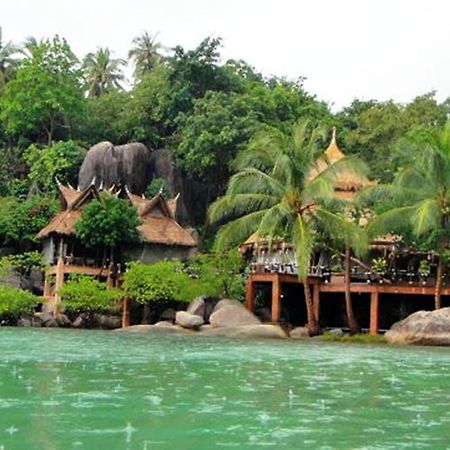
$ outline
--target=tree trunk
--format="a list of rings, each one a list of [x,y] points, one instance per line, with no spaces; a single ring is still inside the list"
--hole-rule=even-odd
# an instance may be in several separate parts
[[[150,320],[150,307],[148,303],[144,303],[142,318],[142,324],[149,324]]]
[[[346,246],[345,251],[344,263],[345,279],[345,298],[346,312],[349,329],[351,334],[355,334],[360,333],[361,329],[354,315],[352,304],[351,291],[350,261],[350,250],[348,246]]]
[[[435,291],[435,308],[436,310],[441,308],[441,292],[442,288],[443,270],[443,261],[441,256],[438,257],[438,262],[436,278]]]
[[[320,334],[320,328],[314,313],[313,302],[311,296],[311,292],[306,278],[301,280],[304,288],[305,301],[307,313],[307,326],[309,334],[312,337]]]

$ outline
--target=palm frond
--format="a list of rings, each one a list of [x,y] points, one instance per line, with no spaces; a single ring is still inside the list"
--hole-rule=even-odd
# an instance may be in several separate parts
[[[248,194],[242,194],[228,195],[221,197],[211,204],[208,210],[208,216],[210,223],[226,220],[228,218],[235,218],[258,210],[267,209],[273,206],[277,203],[277,199],[271,195],[250,193]]]
[[[416,235],[421,235],[430,230],[439,228],[441,215],[441,210],[435,199],[430,198],[422,201],[415,205],[415,211],[411,218],[412,220],[413,230]]]
[[[266,214],[267,210],[262,210],[244,216],[228,223],[222,226],[217,233],[215,243],[215,249],[218,251],[222,251],[233,247],[234,246],[241,244],[257,230],[263,217]]]
[[[373,218],[369,223],[366,229],[369,237],[371,239],[387,233],[394,233],[402,230],[403,227],[410,226],[413,215],[417,207],[413,206],[407,206],[395,208],[388,211]]]

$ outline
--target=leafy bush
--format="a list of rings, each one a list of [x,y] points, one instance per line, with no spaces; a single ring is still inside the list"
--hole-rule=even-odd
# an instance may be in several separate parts
[[[31,313],[38,303],[38,298],[30,292],[7,286],[0,285],[0,317],[10,316],[17,318],[23,314]]]
[[[14,270],[20,274],[24,276],[29,276],[32,270],[44,270],[45,264],[41,253],[37,251],[33,251],[20,254],[12,255],[7,256],[0,259],[0,275],[2,275],[10,270]]]
[[[152,198],[156,195],[161,192],[163,196],[166,200],[169,196],[169,188],[167,183],[165,179],[163,178],[154,178],[151,182],[146,189],[145,193],[146,197]]]
[[[147,265],[137,262],[133,262],[129,264],[129,268],[124,276],[123,288],[127,296],[141,303],[175,300],[180,301],[189,301],[196,296],[195,287],[190,278],[185,272],[182,263],[177,261],[161,261],[151,265]]]
[[[219,253],[199,254],[190,259],[188,263],[188,272],[196,281],[196,290],[201,294],[211,296],[231,298],[239,300],[243,300],[245,293],[245,285],[246,277],[244,273],[244,266],[242,257],[237,251],[226,253]]]
[[[63,183],[75,183],[77,179],[78,170],[82,162],[85,151],[74,142],[70,140],[65,142],[61,141],[57,142],[48,147],[40,148],[34,144],[27,149],[24,155],[24,159],[30,168],[28,177],[31,182],[40,192],[49,193],[55,193],[57,189],[55,178],[57,178]]]
[[[21,249],[25,246],[30,245],[36,242],[36,235],[46,225],[57,210],[57,202],[51,199],[38,196],[34,196],[28,199],[23,200],[12,197],[5,197],[0,199],[0,209],[2,213],[0,216],[0,241],[6,245],[18,245]]]
[[[89,203],[83,210],[81,218],[77,222],[75,226],[76,230],[76,235],[87,247],[93,247],[100,245],[112,248],[121,243],[128,243],[137,241],[139,236],[137,226],[141,223],[136,208],[124,200],[118,198],[108,193],[104,193],[100,200],[95,200]]]
[[[58,294],[61,295],[63,307],[72,312],[76,312],[87,311],[91,312],[107,310],[115,305],[123,296],[123,292],[119,289],[111,288],[107,288],[106,284],[86,276],[77,276],[72,278],[58,290]]]

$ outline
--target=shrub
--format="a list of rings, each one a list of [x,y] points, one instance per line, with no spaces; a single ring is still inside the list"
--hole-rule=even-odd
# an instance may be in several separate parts
[[[144,303],[156,301],[168,301],[172,300],[181,301],[189,301],[196,296],[195,287],[190,278],[184,270],[182,263],[177,261],[161,261],[151,265],[147,265],[137,262],[130,263],[127,271],[124,276],[123,288],[127,296],[135,300],[140,303]]]
[[[201,294],[210,296],[232,298],[238,300],[243,300],[245,293],[245,283],[244,264],[241,256],[236,250],[235,252],[221,253],[198,254],[189,260],[188,265],[188,272],[196,281],[196,289],[199,295]]]
[[[0,285],[0,317],[4,317],[8,316],[16,318],[23,314],[29,314],[34,310],[38,303],[38,298],[30,292],[7,286]]]
[[[77,276],[72,278],[61,287],[58,292],[62,299],[62,303],[66,310],[76,313],[83,311],[94,312],[106,310],[114,306],[123,296],[122,290],[113,288],[107,288],[105,283],[100,282],[87,276]]]
[[[31,252],[26,252],[21,254],[11,255],[4,257],[0,259],[0,276],[6,274],[9,270],[13,270],[24,276],[29,276],[32,270],[44,270],[45,264],[41,253],[37,251],[33,251]]]

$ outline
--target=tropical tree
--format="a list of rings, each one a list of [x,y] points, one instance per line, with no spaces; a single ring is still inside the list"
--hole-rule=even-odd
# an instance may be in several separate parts
[[[139,239],[139,234],[137,227],[141,223],[136,208],[124,200],[105,192],[99,200],[94,200],[84,207],[82,213],[81,217],[75,224],[76,235],[86,246],[91,247],[101,246],[110,249],[110,258],[112,262],[114,258],[114,250],[121,244],[137,242]]]
[[[445,257],[450,245],[450,121],[444,127],[432,130],[419,129],[414,132],[401,142],[398,159],[401,167],[392,185],[376,186],[371,188],[364,194],[366,198],[373,201],[388,196],[396,202],[396,206],[374,217],[368,227],[371,236],[376,236],[388,232],[397,232],[409,228],[417,239],[432,235],[431,248],[438,254],[438,262],[435,289],[435,308],[439,309],[441,305],[441,292]]]
[[[208,216],[212,222],[223,223],[227,221],[219,230],[216,243],[218,248],[224,248],[243,241],[254,232],[259,236],[272,238],[276,235],[295,244],[299,278],[303,285],[307,312],[309,335],[319,334],[320,329],[314,313],[310,289],[307,283],[311,259],[316,242],[319,228],[330,234],[339,234],[347,222],[343,217],[333,212],[332,207],[338,201],[333,196],[333,181],[341,170],[355,170],[359,167],[357,161],[346,157],[334,164],[317,155],[320,131],[317,127],[310,131],[308,122],[299,122],[292,129],[292,133],[287,135],[272,131],[261,133],[237,159],[238,172],[231,177],[226,194],[211,205]]]
[[[84,100],[80,82],[80,73],[78,61],[65,40],[56,36],[51,40],[47,40],[42,44],[35,48],[30,58],[25,58],[16,73],[16,77],[5,86],[4,94],[0,100],[0,120],[3,121],[6,133],[12,136],[29,136],[41,142],[45,132],[46,142],[50,145],[56,132],[65,137],[71,133],[73,121],[84,114]]]
[[[3,45],[2,38],[2,29],[0,26],[0,92],[2,92],[4,85],[12,78],[14,71],[18,66],[21,61],[14,57],[20,52],[19,46],[14,45],[10,40]]]
[[[134,75],[136,80],[140,80],[158,64],[162,60],[162,56],[160,54],[161,44],[156,41],[156,35],[152,36],[146,31],[140,35],[135,37],[132,42],[133,48],[128,52],[128,57],[134,61],[135,68]]]
[[[357,320],[353,310],[351,291],[351,264],[352,252],[359,256],[366,252],[368,245],[367,234],[363,228],[359,225],[355,207],[352,201],[346,202],[338,213],[341,217],[342,221],[342,226],[341,231],[337,234],[330,236],[333,242],[332,247],[343,251],[344,271],[344,278],[345,288],[344,292],[346,313],[350,334],[356,334],[360,332],[361,328]]]
[[[111,51],[107,48],[98,48],[95,53],[88,53],[83,60],[83,64],[86,74],[86,79],[89,97],[90,96],[96,97],[116,89],[122,89],[120,82],[124,80],[124,76],[122,72],[122,68],[125,64],[125,60],[112,58]]]

